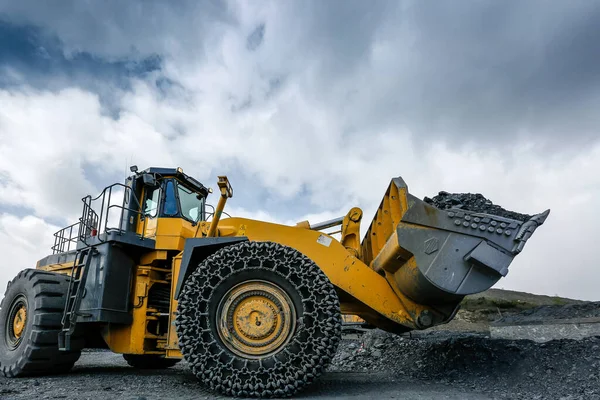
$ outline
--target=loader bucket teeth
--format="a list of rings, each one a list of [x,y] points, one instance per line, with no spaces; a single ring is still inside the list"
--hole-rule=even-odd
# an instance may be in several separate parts
[[[415,301],[426,304],[444,303],[463,296],[487,290],[508,273],[508,269],[515,256],[519,254],[534,232],[548,217],[550,209],[533,216],[525,221],[457,208],[440,209],[410,194],[406,183],[400,178],[394,180],[388,190],[388,199],[383,201],[378,213],[398,213],[398,221],[386,228],[391,232],[381,251],[375,255],[372,265],[376,270],[385,270],[395,275],[395,281],[401,291]],[[381,216],[377,214],[369,232],[381,233]],[[398,197],[395,204],[391,197]]]

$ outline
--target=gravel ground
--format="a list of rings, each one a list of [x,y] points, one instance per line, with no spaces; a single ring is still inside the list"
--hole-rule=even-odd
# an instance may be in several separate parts
[[[180,400],[229,399],[203,390],[189,370],[185,361],[167,370],[153,370],[139,371],[127,366],[120,355],[104,352],[85,352],[70,374],[50,377],[11,379],[0,378],[0,400],[47,399],[87,399],[94,400],[102,398],[113,400],[142,400],[175,399]],[[492,399],[485,394],[469,389],[454,388],[446,384],[415,381],[402,376],[395,376],[386,372],[328,372],[314,385],[294,398],[303,399],[331,399],[350,398],[360,400],[377,399],[452,400],[469,400]]]
[[[425,202],[443,210],[454,208],[462,209],[475,212],[490,214],[521,221],[527,221],[532,216],[507,210],[498,205],[494,205],[492,201],[480,194],[462,193],[449,193],[441,190],[437,195],[432,198],[427,197],[423,198]]]
[[[525,341],[491,340],[485,333],[434,331],[411,338],[396,336],[375,329],[356,340],[343,340],[336,356],[327,373],[314,385],[294,398],[317,399],[351,398],[356,399],[467,399],[600,400],[600,337],[576,341],[557,341],[541,344]],[[85,352],[70,374],[48,377],[13,379],[0,378],[0,399],[7,400],[37,399],[94,399],[101,398],[137,400],[172,399],[221,399],[226,398],[203,390],[184,362],[171,369],[139,371],[127,366],[120,355],[103,352]]]
[[[531,341],[490,339],[486,316],[471,311],[467,319],[460,315],[451,323],[432,329],[399,336],[377,330],[343,340],[333,361],[325,375],[316,383],[294,398],[317,399],[351,398],[356,399],[465,399],[600,400],[600,337],[591,337],[580,340],[556,340],[544,343],[536,343]],[[107,351],[84,351],[80,360],[69,374],[46,377],[12,379],[0,378],[0,400],[44,399],[96,399],[104,397],[116,400],[193,399],[222,399],[226,398],[204,390],[199,384],[184,361],[167,370],[137,370],[128,366],[121,356]],[[557,306],[543,306],[504,316],[513,320],[571,318],[583,318],[600,316],[600,302]]]
[[[484,334],[448,332],[439,331],[413,338],[398,337],[376,330],[355,341],[347,340],[343,342],[329,370],[336,371],[385,371],[394,376],[407,378],[413,382],[450,385],[453,389],[484,393],[488,398],[501,399],[556,399],[567,400],[600,399],[600,336],[578,341],[563,340],[539,344],[529,341],[494,340]]]

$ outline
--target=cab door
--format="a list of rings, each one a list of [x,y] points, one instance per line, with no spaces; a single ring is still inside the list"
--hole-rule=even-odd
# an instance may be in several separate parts
[[[155,187],[144,186],[142,197],[142,205],[141,203],[142,210],[141,214],[138,218],[137,233],[148,238],[155,238],[156,234],[159,212],[162,195],[162,185],[159,185]]]

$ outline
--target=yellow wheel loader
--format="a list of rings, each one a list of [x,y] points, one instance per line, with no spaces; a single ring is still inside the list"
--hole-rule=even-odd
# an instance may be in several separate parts
[[[223,218],[226,200],[234,194],[226,176],[218,177],[219,204],[211,209],[205,201],[212,191],[178,168],[150,168],[140,172],[135,166],[126,181],[106,187],[98,197],[83,197],[83,213],[78,222],[56,233],[52,253],[38,262],[35,269],[24,269],[9,283],[0,307],[0,372],[6,377],[64,373],[71,369],[84,348],[104,348],[123,355],[128,364],[137,368],[169,368],[184,358],[201,384],[214,391],[231,396],[282,397],[293,395],[318,379],[335,354],[341,335],[342,315],[353,315],[371,325],[395,333],[424,329],[451,321],[464,296],[486,290],[508,273],[508,266],[534,232],[546,220],[549,210],[521,221],[457,208],[440,209],[410,194],[402,178],[393,178],[363,239],[359,239],[362,211],[356,207],[338,219],[315,224],[304,221],[292,226],[234,217]],[[324,230],[340,225],[340,240]]]

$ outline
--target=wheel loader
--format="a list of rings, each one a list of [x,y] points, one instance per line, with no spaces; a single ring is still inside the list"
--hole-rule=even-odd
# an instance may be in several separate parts
[[[6,378],[67,373],[78,360],[84,348],[106,349],[121,354],[131,367],[167,369],[184,359],[202,386],[219,394],[249,397],[285,397],[294,395],[316,381],[333,358],[341,337],[342,315],[353,315],[372,326],[394,333],[421,330],[451,321],[465,296],[487,290],[508,273],[508,266],[548,215],[549,209],[524,221],[455,208],[440,210],[411,194],[401,176],[392,179],[362,240],[359,235],[363,212],[355,206],[343,217],[315,224],[303,221],[291,226],[229,216],[223,209],[234,191],[226,176],[218,176],[218,206],[206,204],[212,191],[179,168],[149,168],[141,172],[134,166],[125,181],[107,186],[97,197],[85,196],[79,221],[55,233],[51,254],[38,261],[35,268],[22,270],[8,285],[0,307],[0,371]],[[339,237],[325,230],[339,226]]]

